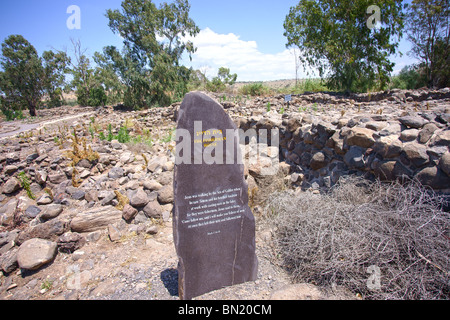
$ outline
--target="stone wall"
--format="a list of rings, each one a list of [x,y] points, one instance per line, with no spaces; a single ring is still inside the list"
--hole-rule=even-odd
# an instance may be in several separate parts
[[[251,112],[235,105],[230,108],[236,115],[235,122],[242,130],[255,129],[278,129],[280,134],[280,159],[291,166],[291,182],[303,189],[313,189],[328,188],[334,185],[340,177],[353,174],[361,175],[369,179],[379,178],[385,181],[407,178],[416,178],[423,184],[446,193],[450,192],[450,131],[449,127],[450,115],[450,107],[447,88],[437,92],[403,91],[375,94],[376,101],[360,103],[352,99],[344,99],[326,94],[309,94],[295,97],[289,107],[284,104],[283,95],[270,98],[257,98],[253,104],[260,108],[253,108]],[[328,103],[336,100],[340,101],[332,106]],[[359,100],[364,100],[365,95],[357,96]]]

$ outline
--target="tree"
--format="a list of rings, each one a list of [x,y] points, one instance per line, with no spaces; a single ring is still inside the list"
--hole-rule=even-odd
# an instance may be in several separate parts
[[[429,88],[432,87],[446,86],[449,82],[448,77],[450,72],[449,57],[450,53],[449,40],[450,29],[449,20],[449,0],[414,0],[408,8],[407,12],[408,40],[413,44],[411,55],[420,60],[425,71]]]
[[[158,8],[149,0],[123,0],[122,5],[122,11],[116,10],[108,10],[106,15],[109,20],[109,25],[112,31],[120,35],[124,40],[124,48],[122,53],[114,52],[108,48],[110,61],[120,73],[127,88],[124,97],[124,104],[133,103],[134,107],[139,108],[148,107],[153,104],[166,104],[186,93],[189,76],[188,69],[179,65],[182,54],[186,52],[190,55],[196,51],[192,42],[184,40],[187,35],[192,37],[199,33],[199,29],[189,15],[190,6],[187,0],[177,0],[172,4],[162,3]]]
[[[232,85],[236,82],[237,78],[237,74],[230,74],[230,68],[220,67],[218,72],[218,76],[213,78],[210,83],[209,81],[206,86],[207,90],[211,91],[216,92],[224,91],[227,85]]]
[[[73,47],[73,51],[75,59],[75,63],[71,62],[71,67],[72,67],[70,71],[73,75],[73,79],[71,83],[71,87],[76,89],[76,93],[77,99],[78,104],[82,106],[88,106],[89,104],[90,90],[95,86],[94,75],[94,70],[91,66],[89,58],[86,55],[86,50],[83,50],[80,40],[74,41],[76,40],[71,39]]]
[[[136,109],[145,107],[150,99],[150,89],[147,72],[143,69],[141,64],[136,60],[135,60],[127,47],[123,48],[122,52],[119,52],[116,47],[112,46],[103,47],[103,53],[95,53],[94,58],[100,69],[99,73],[103,73],[104,76],[109,77],[109,81],[104,82],[105,84],[109,84],[112,90],[117,92],[126,106],[134,106]]]
[[[48,103],[50,107],[58,107],[62,105],[64,101],[62,94],[63,88],[65,85],[65,76],[69,71],[68,67],[71,60],[65,52],[60,51],[56,53],[52,51],[45,51],[42,56],[43,60],[43,66],[44,70],[43,79],[43,87],[49,99]]]
[[[0,73],[0,91],[4,94],[1,98],[2,111],[5,112],[27,108],[31,116],[36,116],[36,109],[40,104],[43,93],[43,87],[42,83],[43,73],[42,61],[38,55],[36,50],[22,35],[10,35],[2,44],[2,50],[1,65],[4,71]]]
[[[365,91],[375,86],[383,89],[389,82],[389,75],[393,70],[394,64],[389,61],[388,57],[396,52],[402,33],[403,25],[402,0],[385,0],[380,7],[381,27],[369,28],[367,21],[373,18],[366,11],[373,1],[365,0],[346,0],[342,1],[332,0],[300,0],[299,4],[291,9],[284,22],[285,35],[288,41],[286,47],[296,46],[301,52],[299,59],[304,64],[305,70],[307,65],[318,70],[321,78],[327,78],[327,86],[333,89],[349,91]]]
[[[108,54],[108,48],[114,48],[111,50],[117,50],[113,47],[104,47],[104,53],[94,52],[94,60],[97,65],[96,70],[95,68],[94,76],[97,82],[102,84],[105,90],[104,91],[107,97],[106,102],[109,104],[115,104],[123,102],[125,86],[121,80],[123,78],[118,76],[119,72],[111,60],[112,59]],[[121,58],[120,54],[118,53],[116,54]]]

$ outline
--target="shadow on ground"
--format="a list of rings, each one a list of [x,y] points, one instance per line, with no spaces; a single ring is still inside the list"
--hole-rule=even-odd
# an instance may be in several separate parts
[[[160,277],[165,287],[168,291],[171,296],[178,296],[178,270],[173,268],[169,268],[162,271]]]

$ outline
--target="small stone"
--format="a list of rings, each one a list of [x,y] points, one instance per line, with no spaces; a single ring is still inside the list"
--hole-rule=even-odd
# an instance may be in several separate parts
[[[290,179],[292,183],[296,183],[299,179],[299,174],[297,173],[292,173]]]
[[[379,131],[385,128],[388,124],[386,122],[376,121],[371,121],[367,123],[366,124],[366,128],[376,131]]]
[[[104,207],[100,207],[80,212],[72,219],[70,223],[70,227],[73,232],[83,233],[95,231],[105,228],[110,224],[118,222],[122,220],[122,212],[111,206],[106,206]]]
[[[52,261],[55,257],[57,253],[57,243],[41,239],[35,238],[26,241],[20,246],[17,255],[17,261],[20,268],[27,270],[37,270],[42,266]]]
[[[116,194],[112,191],[102,191],[104,192],[100,192],[98,196],[100,200],[101,199],[101,205],[104,206],[111,204],[114,199],[116,198]]]
[[[108,177],[111,179],[118,179],[122,177],[123,177],[124,173],[124,169],[120,167],[113,167],[108,173]]]
[[[163,210],[160,204],[156,201],[150,201],[144,208],[143,210],[146,216],[150,218],[161,218]]]
[[[18,200],[14,198],[10,200],[0,208],[0,225],[2,225],[6,226],[10,225],[14,222],[14,218],[18,202]]]
[[[80,259],[84,258],[85,254],[85,252],[79,249],[75,250],[72,254],[72,260],[74,261],[78,261]]]
[[[151,159],[148,165],[147,168],[150,172],[152,172],[162,171],[162,166],[167,162],[167,158],[163,156],[159,157],[158,157]]]
[[[99,230],[95,231],[94,231],[87,234],[86,239],[89,242],[95,242],[99,240],[102,234],[103,233]]]
[[[171,161],[169,161],[165,163],[162,167],[163,171],[173,171],[174,167],[174,163]]]
[[[149,201],[147,194],[143,189],[138,189],[135,193],[130,199],[130,204],[134,207],[144,207]]]
[[[77,163],[78,168],[79,167],[90,169],[91,168],[91,164],[88,159],[83,159],[81,160]]]
[[[81,200],[85,198],[85,192],[82,190],[78,190],[71,194],[72,198],[72,199],[77,200]]]
[[[419,136],[419,142],[423,144],[427,143],[430,139],[434,133],[438,128],[434,123],[429,123],[425,125],[424,125],[423,129],[420,131]]]
[[[57,219],[53,219],[43,223],[41,223],[34,226],[26,229],[20,233],[16,240],[16,243],[21,244],[26,241],[30,239],[36,238],[54,241],[58,239],[58,237],[68,231],[68,225],[67,221]]]
[[[314,170],[318,170],[324,167],[328,164],[328,162],[324,153],[322,152],[318,152],[314,154],[310,162],[310,167]]]
[[[435,134],[435,135],[430,142],[430,145],[435,146],[449,146],[450,144],[450,130],[446,130],[436,133]]]
[[[86,201],[91,202],[91,201],[98,202],[99,200],[98,195],[98,191],[96,190],[90,190],[86,192],[84,197]]]
[[[39,154],[37,153],[34,153],[30,154],[28,157],[27,155],[26,162],[29,163],[30,163],[36,159],[39,158]]]
[[[58,247],[61,252],[70,253],[72,253],[78,250],[82,247],[83,247],[86,242],[86,240],[81,234],[74,232],[66,232],[65,234],[61,235],[58,239]]]
[[[366,150],[362,148],[357,146],[351,146],[349,150],[345,155],[344,157],[344,161],[349,167],[362,168],[365,166],[364,157],[365,151]]]
[[[152,225],[152,226],[147,227],[145,231],[146,234],[152,235],[156,235],[158,232],[158,227],[156,225]]]
[[[132,206],[126,203],[123,209],[122,214],[124,220],[129,221],[133,220],[136,216],[138,212],[139,211]]]
[[[86,170],[84,170],[81,172],[79,177],[82,179],[84,179],[88,178],[91,174],[91,172],[90,171],[85,169]]]
[[[153,191],[156,190],[156,191],[161,189],[162,187],[162,185],[158,182],[152,179],[152,180],[145,181],[143,185],[145,190],[146,189]]]
[[[111,241],[114,242],[120,240],[121,236],[121,232],[113,225],[111,224],[109,225],[108,226],[108,235]]]
[[[11,194],[15,192],[20,189],[20,183],[18,179],[14,177],[12,177],[4,184],[3,189],[3,193],[6,194]]]
[[[48,178],[51,183],[55,184],[59,184],[67,179],[66,175],[63,173],[58,173],[56,174],[48,175]]]
[[[49,204],[53,202],[53,199],[46,193],[44,194],[36,200],[36,203],[39,205],[45,205]]]
[[[31,219],[35,218],[42,210],[39,207],[32,205],[25,210],[25,216]]]
[[[17,249],[13,249],[9,251],[0,256],[0,270],[2,270],[7,274],[8,274],[14,271],[18,267],[17,258]]]
[[[164,172],[160,174],[157,179],[157,182],[164,186],[167,185],[172,184],[173,180],[173,173],[169,172]]]
[[[48,175],[46,171],[42,170],[37,170],[39,171],[36,171],[35,179],[37,183],[41,185],[45,183],[47,179]]]
[[[40,215],[40,219],[45,221],[48,220],[55,218],[63,211],[63,206],[59,204],[53,204],[46,206]]]
[[[395,134],[390,136],[384,136],[377,140],[373,147],[374,151],[384,158],[394,158],[399,156],[402,151],[403,144],[398,138]]]
[[[164,204],[173,202],[174,200],[173,186],[169,185],[167,185],[158,191],[158,198],[159,202]]]

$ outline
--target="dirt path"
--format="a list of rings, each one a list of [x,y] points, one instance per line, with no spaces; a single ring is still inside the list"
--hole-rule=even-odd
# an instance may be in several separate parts
[[[49,125],[64,121],[67,121],[86,116],[96,113],[94,112],[86,112],[75,115],[59,118],[52,120],[48,120],[35,123],[24,123],[21,121],[5,122],[1,123],[0,132],[0,140],[2,140],[15,135],[32,130],[42,128],[47,125]]]

